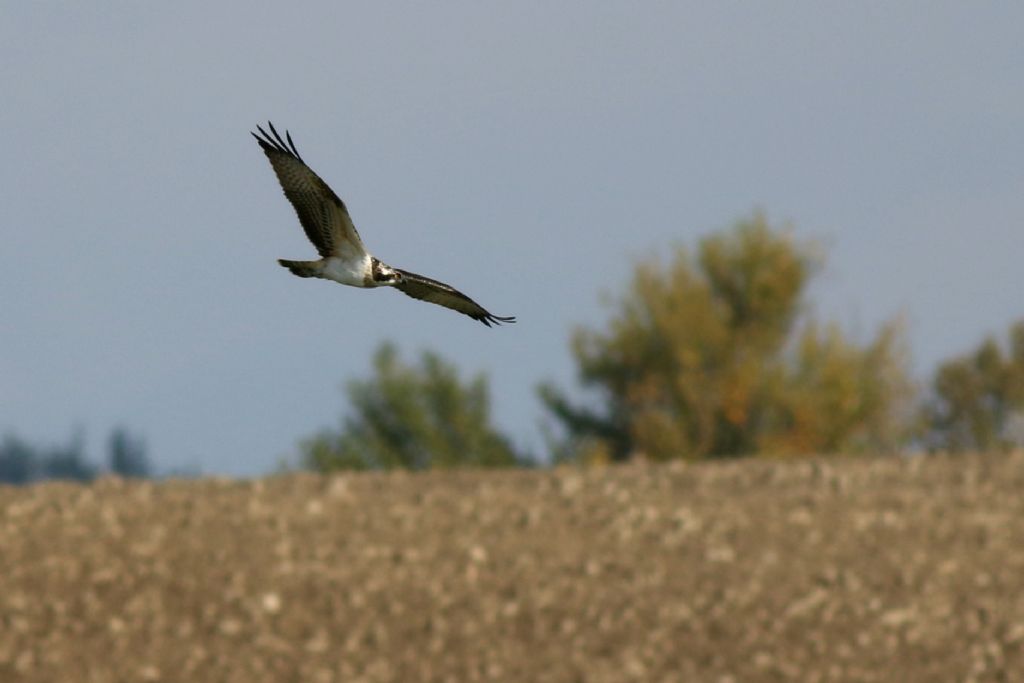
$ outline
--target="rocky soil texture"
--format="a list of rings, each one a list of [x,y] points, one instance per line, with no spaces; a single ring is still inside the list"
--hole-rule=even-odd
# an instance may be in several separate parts
[[[196,480],[155,483],[107,479],[88,486],[51,483],[24,488],[0,487],[0,681],[78,682],[167,681],[213,682],[494,681],[622,682],[627,681],[1024,681],[1024,454],[965,458],[849,459],[518,471],[279,476],[257,481]]]

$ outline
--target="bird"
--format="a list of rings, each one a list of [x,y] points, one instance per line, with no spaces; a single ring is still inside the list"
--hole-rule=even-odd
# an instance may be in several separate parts
[[[312,261],[278,259],[278,263],[296,276],[304,278],[320,278],[359,288],[393,287],[413,298],[446,307],[463,314],[488,326],[515,322],[515,316],[504,317],[494,315],[466,295],[446,283],[386,264],[366,249],[343,201],[303,160],[287,130],[283,139],[269,120],[269,133],[260,126],[252,134],[267,157],[287,198],[293,206],[306,235],[322,258]]]

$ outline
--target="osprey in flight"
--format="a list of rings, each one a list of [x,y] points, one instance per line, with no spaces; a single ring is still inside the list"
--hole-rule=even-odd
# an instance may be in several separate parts
[[[412,297],[453,309],[487,325],[515,322],[515,318],[495,316],[464,294],[444,283],[385,264],[366,250],[343,202],[319,176],[306,165],[297,151],[289,133],[282,139],[272,124],[268,124],[271,135],[257,125],[260,134],[252,133],[268,158],[288,200],[292,203],[307,237],[316,248],[321,258],[315,261],[296,261],[279,259],[279,264],[289,269],[294,275],[305,278],[318,277],[361,288],[392,286]]]

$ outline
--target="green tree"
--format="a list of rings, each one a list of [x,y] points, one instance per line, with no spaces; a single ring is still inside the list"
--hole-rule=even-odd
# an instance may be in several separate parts
[[[40,465],[36,450],[30,445],[13,435],[7,434],[0,445],[0,482],[15,484],[23,484],[28,483],[37,478]]]
[[[489,389],[486,378],[480,374],[467,383],[461,382],[454,367],[432,352],[423,352],[418,367],[404,364],[391,344],[383,344],[374,356],[374,378],[350,381],[346,388],[353,413],[343,419],[341,432],[324,432],[301,444],[302,460],[307,467],[321,471],[339,469],[446,468],[462,466],[509,466],[526,463],[526,458],[516,452],[509,440],[491,425]]]
[[[97,470],[84,456],[84,440],[80,432],[76,432],[65,446],[36,447],[12,435],[7,435],[0,445],[0,481],[15,484],[24,484],[43,479],[62,479],[82,481],[89,481],[96,477]]]
[[[548,383],[540,387],[541,400],[569,435],[568,445],[560,448],[572,457],[623,460],[637,453],[656,459],[733,456],[757,453],[792,454],[894,448],[905,434],[904,407],[911,394],[898,324],[888,323],[873,342],[862,347],[847,339],[838,327],[802,319],[806,287],[821,260],[812,244],[798,243],[787,232],[771,229],[763,215],[757,214],[728,231],[702,240],[695,259],[685,248],[677,248],[668,267],[655,260],[638,263],[628,290],[618,302],[605,330],[576,329],[571,341],[583,386],[598,390],[598,407],[578,407],[558,388]]]
[[[147,478],[151,476],[152,470],[142,439],[133,435],[123,427],[117,427],[111,433],[108,439],[108,450],[109,468],[113,473],[126,478]]]
[[[993,337],[989,337],[972,353],[949,360],[939,367],[933,379],[931,396],[924,408],[927,444],[932,450],[977,451],[998,450],[1021,444],[1019,434],[1013,434],[1014,420],[1020,421],[1024,415],[1024,319],[1013,325],[1009,332],[1008,350],[1004,351]]]

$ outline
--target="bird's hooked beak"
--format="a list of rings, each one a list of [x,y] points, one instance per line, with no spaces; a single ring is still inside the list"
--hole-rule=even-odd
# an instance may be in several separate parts
[[[378,260],[374,259],[373,268],[373,279],[378,283],[382,285],[391,285],[400,284],[404,279],[401,273],[395,269],[383,263]]]

